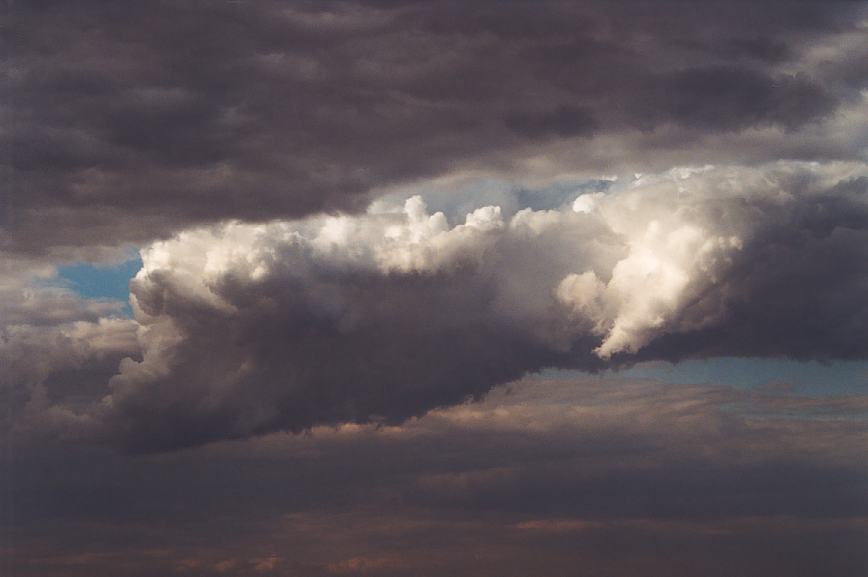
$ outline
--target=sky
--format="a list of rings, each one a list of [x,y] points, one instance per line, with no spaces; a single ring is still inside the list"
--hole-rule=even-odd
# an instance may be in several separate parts
[[[868,567],[868,8],[849,0],[540,0],[154,1],[38,0],[3,5],[0,151],[0,575],[19,577],[412,576],[416,577],[865,576]]]

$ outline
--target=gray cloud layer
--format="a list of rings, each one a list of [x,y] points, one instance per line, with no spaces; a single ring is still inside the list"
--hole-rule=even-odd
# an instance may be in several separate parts
[[[122,241],[145,241],[195,223],[231,218],[295,217],[320,210],[361,210],[369,191],[396,183],[471,169],[524,172],[526,161],[545,157],[552,166],[537,169],[549,178],[561,171],[661,170],[673,164],[702,163],[724,159],[854,158],[852,123],[830,135],[825,123],[860,102],[866,79],[859,2],[719,1],[656,3],[629,0],[612,2],[501,2],[465,4],[450,2],[297,3],[293,2],[17,2],[8,11],[4,30],[10,50],[4,65],[4,164],[3,249],[53,255],[60,247],[115,246]],[[704,145],[711,134],[720,138],[712,147]]]
[[[399,427],[318,428],[311,436],[278,435],[171,454],[128,458],[88,447],[29,443],[18,448],[14,463],[24,482],[14,485],[17,525],[9,572],[22,577],[88,576],[98,573],[121,577],[250,575],[491,576],[584,576],[629,577],[664,574],[677,577],[786,574],[861,577],[867,569],[864,544],[868,529],[868,473],[863,465],[868,401],[864,395],[806,397],[782,387],[748,391],[719,386],[692,386],[588,377],[558,381],[528,380],[497,391],[483,402],[439,410]]]

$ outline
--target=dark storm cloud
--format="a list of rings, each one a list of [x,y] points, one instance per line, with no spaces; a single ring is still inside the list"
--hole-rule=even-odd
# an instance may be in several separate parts
[[[363,207],[370,189],[469,167],[505,168],[552,141],[577,138],[577,147],[587,146],[591,138],[670,127],[677,132],[666,147],[702,163],[740,150],[738,146],[691,150],[701,135],[775,126],[791,131],[828,116],[864,84],[858,63],[836,55],[821,68],[799,60],[810,43],[854,30],[859,2],[707,2],[684,3],[611,2],[475,3],[473,7],[451,2],[322,3],[264,2],[16,2],[8,8],[4,30],[8,51],[4,65],[5,156],[4,247],[13,251],[48,252],[63,246],[114,246],[125,240],[143,241],[198,222],[230,218],[257,219]],[[659,143],[628,158],[569,159],[572,169],[602,170],[630,159],[637,171],[659,152]],[[810,142],[801,154],[851,155],[855,152]]]
[[[497,391],[485,401],[437,411],[399,427],[318,428],[309,436],[273,436],[179,453],[131,458],[108,454],[96,448],[26,444],[15,454],[16,471],[30,482],[17,484],[16,576],[90,575],[97,571],[125,577],[141,575],[460,575],[547,575],[579,574],[627,577],[663,573],[679,576],[786,573],[810,575],[826,572],[848,577],[864,574],[868,474],[859,464],[865,443],[865,396],[806,398],[785,390],[750,392],[719,387],[584,378],[555,381],[528,380]],[[839,410],[847,406],[856,419],[841,419]],[[826,416],[812,411],[823,407],[835,409]]]
[[[674,73],[664,80],[658,102],[647,103],[649,117],[654,118],[656,112],[676,122],[703,129],[717,130],[724,129],[734,130],[769,123],[792,129],[796,128],[808,120],[828,112],[832,106],[831,98],[819,86],[798,78],[786,78],[774,79],[748,68],[726,67],[705,67],[688,69]]]

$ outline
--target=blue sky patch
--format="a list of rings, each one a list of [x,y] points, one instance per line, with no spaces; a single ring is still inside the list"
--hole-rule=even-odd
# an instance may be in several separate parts
[[[868,361],[836,361],[825,363],[814,361],[800,361],[783,358],[751,358],[720,357],[701,360],[686,360],[675,364],[659,361],[639,363],[628,369],[605,371],[601,374],[618,379],[649,379],[679,385],[721,385],[742,388],[754,388],[780,384],[792,387],[791,393],[813,397],[823,397],[860,394],[868,383]],[[583,372],[579,371],[548,369],[540,373],[547,378],[571,378]]]
[[[123,301],[125,305],[123,310],[127,315],[132,316],[132,312],[128,302],[129,288],[128,283],[142,267],[141,257],[137,256],[129,260],[115,265],[96,265],[92,263],[80,262],[58,267],[58,281],[64,287],[87,299],[111,299]]]
[[[703,360],[687,360],[673,365],[665,362],[641,363],[629,369],[621,371],[620,375],[630,377],[649,378],[675,384],[720,384],[749,388],[777,384],[791,385],[795,393],[811,396],[821,396],[858,393],[868,382],[868,361],[837,361],[826,363],[815,361],[800,361],[783,358],[745,358],[723,357]]]

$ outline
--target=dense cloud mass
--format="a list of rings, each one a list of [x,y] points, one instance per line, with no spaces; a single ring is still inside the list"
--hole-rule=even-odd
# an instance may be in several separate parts
[[[394,423],[437,407],[482,395],[493,386],[546,367],[595,369],[643,360],[728,355],[760,355],[820,359],[868,357],[868,320],[863,304],[868,294],[864,263],[868,257],[868,174],[864,165],[779,163],[754,169],[735,167],[680,169],[614,184],[607,192],[586,193],[557,210],[522,209],[509,216],[496,206],[481,206],[453,225],[442,212],[430,214],[421,198],[412,196],[401,207],[377,202],[364,215],[314,218],[257,225],[234,223],[192,230],[142,249],[143,267],[130,285],[144,359],[124,361],[101,408],[116,437],[131,450],[151,450],[348,421]]]
[[[55,257],[62,248],[90,256],[95,247],[162,237],[193,224],[231,218],[262,220],[279,215],[292,218],[320,211],[362,211],[377,189],[461,171],[491,171],[549,178],[564,172],[661,171],[675,165],[773,160],[780,158],[853,160],[865,144],[864,91],[866,83],[863,3],[854,1],[744,1],[646,2],[641,0],[514,2],[301,2],[264,0],[255,2],[39,2],[11,2],[4,15],[3,113],[3,250]]]

